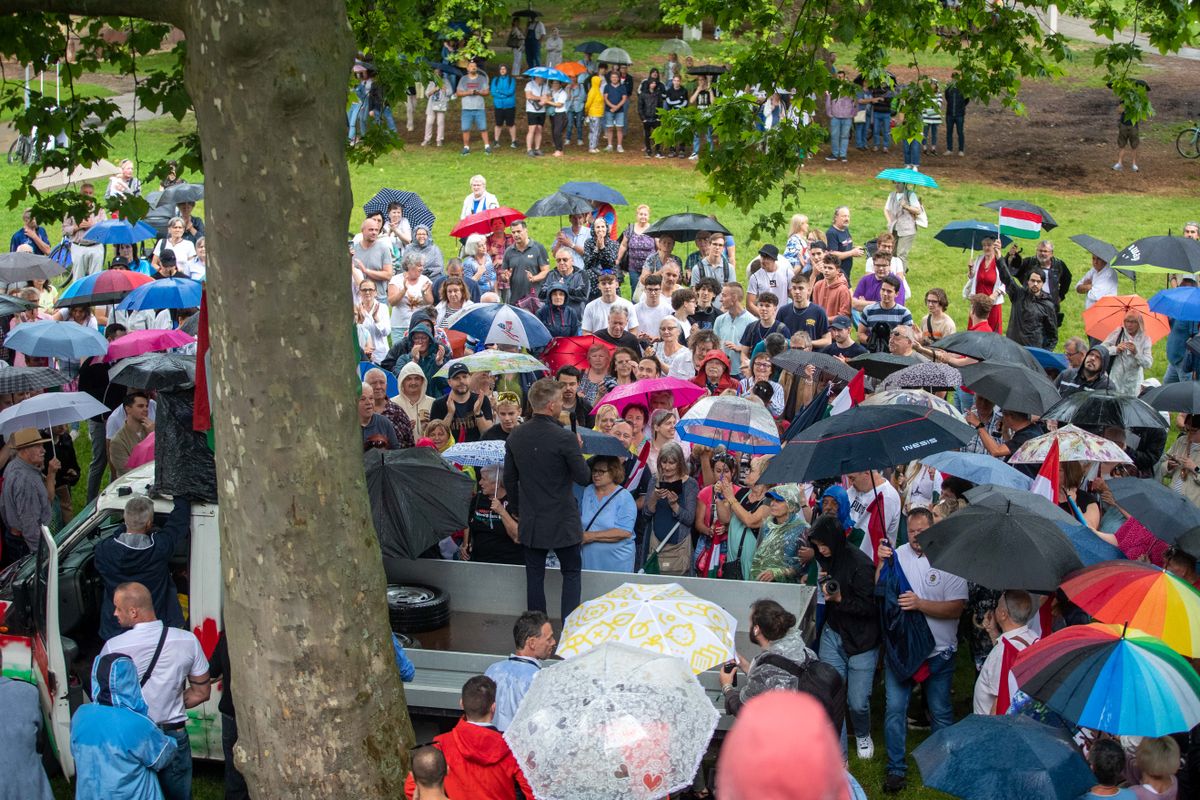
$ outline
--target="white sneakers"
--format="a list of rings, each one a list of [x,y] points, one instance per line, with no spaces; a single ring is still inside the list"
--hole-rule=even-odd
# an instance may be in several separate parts
[[[859,759],[868,760],[873,759],[874,753],[874,745],[870,736],[856,736],[857,754]]]

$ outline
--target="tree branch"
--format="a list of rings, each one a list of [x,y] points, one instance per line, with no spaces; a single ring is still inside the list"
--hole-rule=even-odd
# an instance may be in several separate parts
[[[135,17],[151,21],[167,23],[182,28],[187,18],[187,5],[181,0],[0,0],[0,13],[28,13],[37,12],[53,14],[66,14],[96,17],[112,16]]]

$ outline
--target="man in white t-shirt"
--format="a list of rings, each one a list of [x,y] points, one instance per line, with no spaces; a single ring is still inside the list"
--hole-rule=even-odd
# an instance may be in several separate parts
[[[1076,293],[1086,294],[1085,301],[1085,311],[1103,297],[1116,295],[1118,291],[1118,279],[1116,271],[1102,258],[1093,255],[1091,267],[1088,271],[1075,285]]]
[[[661,274],[651,274],[644,279],[642,299],[634,307],[639,326],[645,336],[654,337],[658,331],[662,320],[673,313],[673,308],[668,298],[664,298],[662,290],[663,279]]]
[[[747,308],[752,313],[757,314],[757,296],[765,292],[773,293],[779,299],[778,308],[785,308],[790,301],[789,290],[792,273],[785,261],[780,260],[778,249],[774,244],[766,244],[759,251],[760,269],[752,274],[747,281]]]
[[[850,513],[853,527],[863,533],[860,549],[869,556],[874,556],[881,538],[885,537],[894,542],[898,532],[901,503],[899,495],[893,486],[878,471],[861,471],[847,474],[850,484],[847,491],[851,506]]]
[[[617,276],[611,271],[601,272],[598,282],[600,297],[594,299],[585,306],[581,323],[582,334],[587,334],[607,328],[610,309],[615,305],[619,305],[627,309],[628,315],[627,332],[637,335],[639,326],[639,319],[635,308],[631,302],[617,294],[618,285]]]
[[[1036,617],[1037,607],[1028,592],[1021,590],[1007,590],[1000,596],[995,611],[986,612],[983,625],[993,642],[993,648],[988,654],[975,684],[973,699],[973,713],[981,715],[1006,714],[1017,686],[1011,672],[1012,664],[1019,653],[1037,641],[1039,637],[1028,625]]]
[[[364,276],[375,283],[378,296],[386,296],[388,282],[394,275],[392,248],[380,238],[382,225],[379,216],[366,217],[361,226],[361,238],[353,246],[353,264],[363,272]]]
[[[929,671],[923,685],[934,732],[954,723],[950,692],[953,677],[958,623],[968,596],[967,582],[962,578],[934,568],[925,557],[919,543],[919,536],[933,524],[933,514],[926,508],[916,508],[909,512],[907,519],[908,544],[893,550],[890,541],[880,541],[877,552],[877,578],[882,565],[894,554],[912,590],[900,594],[898,600],[901,609],[923,613],[934,640],[934,647],[920,671]],[[915,682],[910,677],[902,678],[894,673],[885,658],[885,738],[887,750],[887,773],[883,786],[884,793],[897,793],[906,787],[906,745],[908,705]]]
[[[165,734],[175,740],[177,748],[174,758],[159,772],[160,785],[167,800],[178,800],[191,797],[192,762],[189,738],[186,730],[187,710],[208,701],[211,690],[208,662],[196,637],[188,631],[167,627],[156,618],[152,598],[146,587],[139,583],[122,583],[113,592],[114,615],[127,631],[107,641],[99,655],[122,652],[133,660],[143,684],[142,693],[148,706],[147,715]]]

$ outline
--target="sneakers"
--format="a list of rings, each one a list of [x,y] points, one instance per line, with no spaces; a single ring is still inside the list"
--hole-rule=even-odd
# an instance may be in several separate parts
[[[519,146],[515,140],[511,142],[510,143],[510,148],[513,149],[519,149]]]
[[[957,152],[959,157],[963,157],[965,155],[964,151],[961,150]]]
[[[470,154],[470,148],[468,147],[463,147],[461,153],[462,156],[466,156]]]
[[[617,145],[616,150],[617,153],[623,153],[625,152],[622,145]]]
[[[838,161],[838,157],[832,155],[825,157],[824,161],[830,162],[834,162]]]
[[[882,148],[882,152],[885,154],[887,154],[889,152],[889,148],[885,146],[885,147]]]
[[[698,153],[694,152],[687,158],[690,160],[698,160]]]
[[[576,146],[583,146],[583,141],[584,140],[580,139],[576,141]]]
[[[1132,164],[1134,165],[1131,165],[1131,169],[1134,173],[1139,171],[1139,167],[1135,164]]]
[[[665,157],[661,152],[657,152],[655,155],[656,160],[657,159],[664,159]]]
[[[841,163],[848,163],[848,159],[846,157],[842,157],[839,159]]]
[[[890,773],[886,775],[883,785],[883,789],[884,793],[891,794],[899,793],[905,789],[907,784],[905,775]]]
[[[604,152],[612,152],[614,147],[610,144],[604,148]]]
[[[598,148],[592,148],[588,150],[589,154],[597,154],[601,152]]]
[[[857,754],[859,759],[870,760],[874,755],[874,745],[870,736],[856,736]]]
[[[490,145],[485,145],[484,151],[485,155],[491,155],[492,153],[492,149]]]
[[[949,149],[948,149],[942,154],[946,156],[951,156],[953,152]]]
[[[536,154],[534,150],[528,148],[527,152],[527,156],[530,157],[535,157]]]
[[[650,150],[646,150],[644,154],[644,158],[648,159],[652,158],[652,153]]]

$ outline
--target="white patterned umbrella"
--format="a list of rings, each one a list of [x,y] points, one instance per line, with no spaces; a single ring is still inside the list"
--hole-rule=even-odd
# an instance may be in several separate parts
[[[546,667],[538,672],[504,736],[539,800],[612,800],[616,798],[651,800],[690,786],[720,715],[683,660],[610,641],[581,656]]]
[[[484,467],[504,464],[505,454],[505,442],[500,440],[482,440],[483,441],[457,443],[451,446],[441,453],[446,461],[464,466]]]
[[[565,620],[557,653],[564,658],[571,658],[591,650],[607,641],[619,642],[655,652],[680,657],[696,675],[735,658],[736,619],[722,608],[687,591],[677,583],[655,584],[624,583],[612,591],[580,605]]]
[[[1057,439],[1059,443],[1059,459],[1064,462],[1068,461],[1132,463],[1132,459],[1121,447],[1102,437],[1087,432],[1073,425],[1064,425],[1054,431],[1029,440],[1010,456],[1009,463],[1043,463],[1047,458],[1052,442]]]
[[[912,405],[931,408],[965,422],[963,415],[953,404],[922,389],[884,389],[876,392],[863,400],[863,404],[870,405]]]

